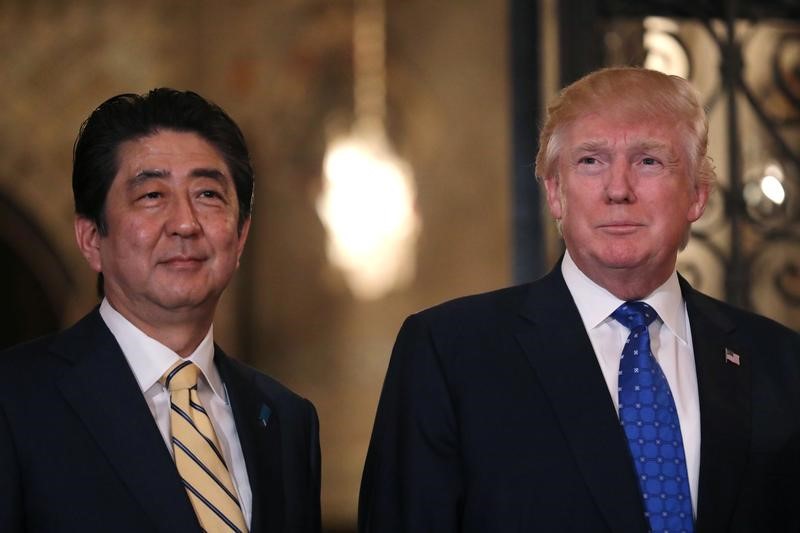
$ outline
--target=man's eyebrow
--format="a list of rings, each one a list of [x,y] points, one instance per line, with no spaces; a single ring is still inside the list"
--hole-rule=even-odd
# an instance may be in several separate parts
[[[171,175],[170,171],[163,169],[142,169],[126,181],[129,188],[134,188],[152,179],[169,177]]]
[[[166,177],[171,174],[168,170],[160,169],[144,169],[137,172],[134,176],[134,180],[144,180],[149,178]]]
[[[170,171],[166,169],[143,169],[136,173],[129,181],[129,187],[135,187],[152,179],[167,178],[172,175]],[[209,168],[201,167],[192,170],[189,175],[195,178],[209,178],[224,184],[226,182],[225,177],[225,173],[218,169],[211,167]]]
[[[653,150],[666,150],[670,151],[671,149],[669,144],[664,142],[652,139],[643,139],[637,143],[634,147],[635,149],[640,150],[648,151]]]
[[[573,153],[588,152],[595,151],[603,148],[607,148],[609,144],[607,140],[598,139],[596,140],[588,140],[581,143],[574,147],[572,151]]]
[[[213,179],[219,181],[223,183],[225,182],[225,173],[215,168],[196,168],[191,171],[190,176],[193,177],[204,177]]]
[[[661,150],[670,150],[670,145],[668,143],[654,139],[643,139],[631,144],[631,149],[636,151]],[[607,140],[597,139],[599,140],[587,140],[575,146],[572,151],[573,153],[590,152],[606,148],[610,145]]]

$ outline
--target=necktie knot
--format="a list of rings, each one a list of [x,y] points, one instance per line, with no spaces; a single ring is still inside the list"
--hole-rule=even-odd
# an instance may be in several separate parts
[[[165,372],[160,381],[170,392],[194,388],[197,384],[199,368],[190,361],[183,360],[178,362]]]
[[[632,331],[638,328],[645,328],[651,324],[658,315],[654,309],[644,302],[640,301],[630,301],[624,303],[611,314],[614,319]]]
[[[200,523],[202,531],[214,532],[247,533],[247,527],[236,491],[234,481],[228,469],[208,411],[203,406],[196,387],[200,369],[191,361],[181,360],[167,370],[159,380],[170,392],[170,429],[173,454],[177,471],[181,478],[188,497]]]

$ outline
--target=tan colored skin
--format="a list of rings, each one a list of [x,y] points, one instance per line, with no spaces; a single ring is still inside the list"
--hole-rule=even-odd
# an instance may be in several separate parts
[[[238,203],[232,176],[223,158],[213,146],[196,134],[161,129],[153,135],[122,143],[118,149],[119,169],[109,190],[105,207],[108,235],[102,236],[93,222],[81,216],[76,217],[74,227],[79,248],[93,270],[104,274],[104,290],[109,303],[138,328],[184,357],[192,353],[208,332],[219,298],[237,268],[249,230],[250,219],[238,230]]]
[[[549,209],[553,217],[560,222],[563,238],[577,266],[592,280],[622,300],[642,299],[665,282],[674,270],[678,253],[691,223],[701,217],[708,199],[708,185],[696,184],[689,170],[680,132],[671,120],[618,119],[611,110],[582,116],[567,129],[558,163],[558,175],[544,179]]]

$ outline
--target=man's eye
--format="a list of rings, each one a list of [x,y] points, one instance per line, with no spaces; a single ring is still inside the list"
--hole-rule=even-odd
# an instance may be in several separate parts
[[[157,199],[161,197],[162,196],[160,192],[154,191],[153,191],[145,193],[142,197],[144,199]]]
[[[581,158],[579,161],[580,164],[584,164],[591,165],[598,163],[598,161],[595,157],[588,156]]]
[[[641,161],[643,165],[656,165],[660,162],[654,158],[649,157],[645,157]]]
[[[220,198],[221,196],[218,192],[211,190],[201,191],[201,197],[206,198]]]

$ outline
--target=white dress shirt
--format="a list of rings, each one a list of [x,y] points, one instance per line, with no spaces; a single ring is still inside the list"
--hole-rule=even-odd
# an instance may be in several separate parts
[[[114,309],[107,300],[103,299],[99,310],[102,318],[116,339],[136,379],[169,451],[174,457],[170,435],[170,393],[159,381],[162,375],[175,363],[181,359],[179,355],[159,342],[145,334]],[[227,393],[214,362],[213,325],[195,351],[186,358],[198,366],[203,377],[198,379],[197,391],[201,402],[208,412],[235,485],[246,523],[251,524],[252,506],[252,495],[243,455]]]
[[[664,372],[676,404],[684,446],[693,510],[696,517],[700,451],[700,422],[699,399],[695,364],[689,320],[676,272],[669,279],[643,300],[657,312],[659,318],[649,325],[652,352]],[[576,265],[567,251],[562,263],[562,274],[579,312],[589,337],[615,407],[618,413],[618,375],[621,352],[630,331],[609,315],[624,302],[588,278]]]

